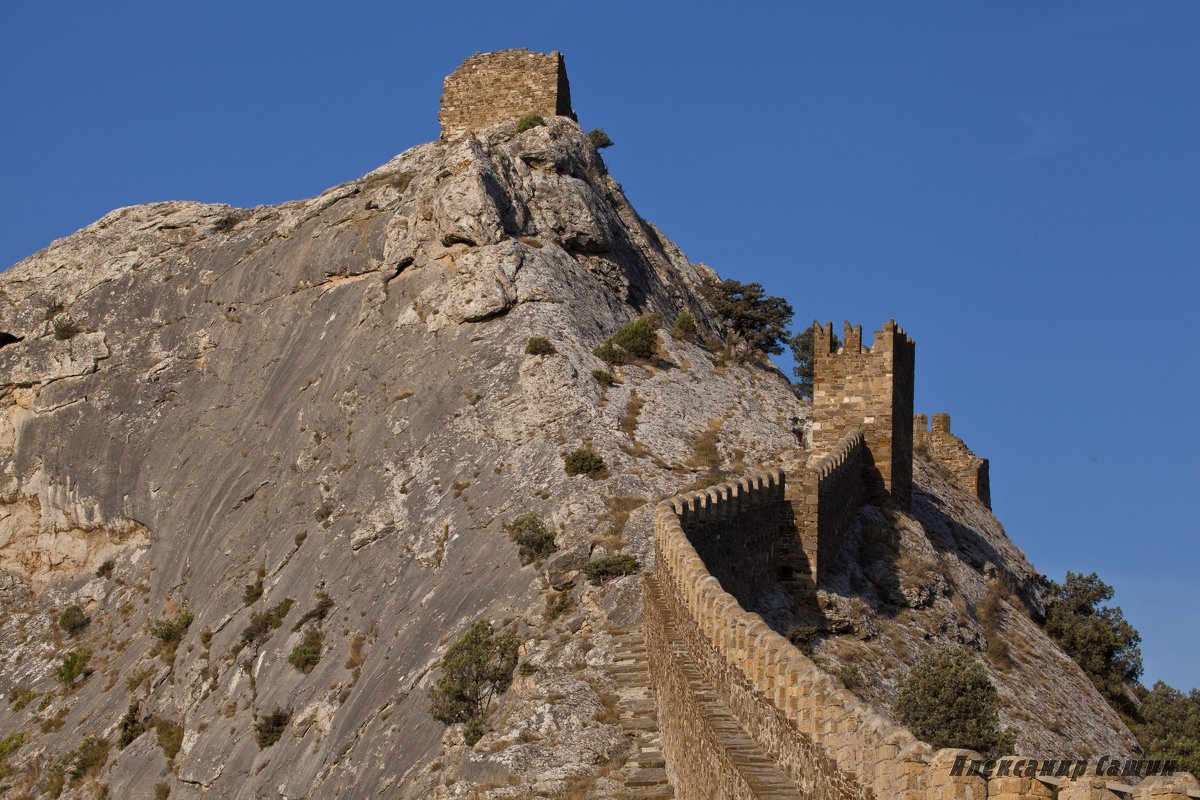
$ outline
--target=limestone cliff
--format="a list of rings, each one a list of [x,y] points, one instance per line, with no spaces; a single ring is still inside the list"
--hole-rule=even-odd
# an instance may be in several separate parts
[[[625,321],[654,311],[669,320],[688,308],[710,337],[718,332],[698,289],[708,273],[635,212],[578,125],[558,116],[518,135],[513,120],[458,139],[416,146],[377,170],[310,200],[251,210],[178,201],[121,209],[0,274],[0,688],[12,705],[0,711],[0,737],[25,733],[0,779],[13,796],[38,796],[62,776],[65,797],[88,796],[100,782],[116,797],[143,797],[164,783],[174,797],[498,797],[617,796],[618,772],[630,756],[610,667],[619,636],[641,625],[640,578],[591,585],[577,572],[589,559],[618,549],[651,561],[653,502],[718,475],[804,460],[806,408],[775,369],[720,362],[709,349],[664,335],[656,365],[622,367],[612,388],[596,382],[593,348]],[[973,608],[991,568],[1021,584],[1033,571],[990,514],[919,459],[913,517],[882,519],[868,510],[847,549],[883,537],[888,558],[848,559],[825,597],[831,619],[845,606],[844,642],[823,645],[830,667],[859,659],[866,698],[886,707],[902,669],[923,641],[941,636],[982,647]],[[1125,751],[1131,737],[1069,662],[1016,607],[1005,627],[1023,642],[1019,676],[1036,673],[1050,683],[1042,694],[997,670],[1022,746],[1035,749],[1077,740],[1096,752]],[[427,715],[427,690],[445,645],[481,616],[513,627],[523,640],[523,669],[474,749]],[[540,567],[522,565],[502,526],[534,510],[556,531],[559,550]],[[306,674],[287,661],[304,632],[293,629],[324,593],[330,598],[319,664]],[[72,781],[70,757],[86,735],[113,741],[103,767]],[[596,478],[566,476],[563,454],[586,445],[603,456],[608,472]],[[90,675],[65,692],[53,674],[67,652],[88,649]],[[292,712],[277,744],[260,750],[254,726],[278,708]],[[192,618],[174,651],[150,626],[186,613]],[[70,636],[55,621],[73,603],[90,622]],[[1081,692],[1087,700],[1053,721],[1063,692]],[[151,726],[118,750],[123,720]],[[555,355],[526,355],[530,336],[549,338]],[[183,732],[170,761],[170,730]],[[548,600],[567,611],[548,621]],[[261,624],[278,608],[279,627]]]

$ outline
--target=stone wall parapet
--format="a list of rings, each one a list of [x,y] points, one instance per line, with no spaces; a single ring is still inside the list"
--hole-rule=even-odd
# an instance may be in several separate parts
[[[685,649],[690,663],[718,693],[741,727],[809,797],[827,800],[947,798],[989,800],[1031,800],[1054,797],[1054,783],[1040,779],[953,773],[956,759],[980,760],[979,754],[960,750],[933,750],[906,728],[882,716],[765,623],[761,616],[746,609],[709,568],[692,542],[698,528],[717,526],[720,536],[736,538],[787,500],[787,481],[783,471],[773,470],[661,501],[655,511],[655,569],[647,579],[647,617],[668,614],[674,634],[648,637],[653,677],[661,697],[679,698],[680,673],[671,666]],[[729,760],[712,751],[720,742],[701,721],[690,720],[689,714],[659,713],[665,751],[677,776],[693,769],[696,774],[676,782],[678,799],[753,797]],[[1181,774],[1140,787],[1133,797],[1191,798],[1192,777]],[[862,449],[861,440],[850,435],[813,474],[834,475]],[[1102,797],[1093,785],[1080,783],[1078,797]]]
[[[816,473],[819,478],[824,478],[843,465],[853,456],[856,449],[865,445],[865,433],[860,429],[852,429],[843,436],[831,451],[808,465],[809,470]]]

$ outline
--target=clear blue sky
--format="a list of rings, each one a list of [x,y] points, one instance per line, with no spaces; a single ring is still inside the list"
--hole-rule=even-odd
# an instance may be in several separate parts
[[[893,316],[918,340],[918,410],[952,412],[955,430],[992,463],[994,505],[1010,534],[1041,570],[1059,579],[1067,569],[1100,572],[1145,640],[1146,682],[1162,677],[1182,689],[1200,685],[1197,492],[1197,358],[1200,233],[1200,3],[1190,0],[1147,2],[805,2],[735,8],[733,3],[660,5],[627,2],[434,4],[274,2],[14,2],[0,10],[0,178],[0,265],[9,265],[119,206],[165,199],[193,199],[247,206],[304,197],[361,174],[415,144],[435,138],[440,80],[470,53],[510,47],[564,51],[581,124],[604,127],[618,144],[604,155],[638,209],[698,260],[791,299],[799,321],[849,318],[872,328]]]

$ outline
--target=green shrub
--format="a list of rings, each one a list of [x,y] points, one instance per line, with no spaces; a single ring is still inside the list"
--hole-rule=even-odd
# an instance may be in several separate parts
[[[150,627],[150,634],[165,645],[177,645],[188,629],[193,620],[191,612],[186,609],[174,618],[161,618],[154,621]]]
[[[141,716],[139,703],[135,702],[129,705],[127,712],[120,724],[120,732],[117,743],[119,749],[124,749],[144,733],[147,729],[146,721]]]
[[[66,687],[71,687],[78,678],[87,674],[87,666],[92,654],[87,650],[69,652],[65,655],[56,670],[56,678]]]
[[[535,113],[530,113],[521,117],[518,121],[516,130],[518,134],[535,127],[543,126],[546,124],[544,118]]]
[[[107,761],[110,745],[106,739],[87,735],[77,749],[68,755],[70,766],[69,774],[72,784],[76,785],[93,776],[101,770]]]
[[[54,318],[52,325],[54,337],[59,340],[70,340],[80,332],[78,324],[69,315],[61,315]]]
[[[521,662],[518,667],[518,673],[522,676],[528,677],[538,673],[538,668],[535,666],[527,662]]]
[[[544,615],[545,621],[552,622],[570,611],[575,606],[569,591],[563,591],[547,599]]]
[[[53,763],[46,769],[46,773],[39,787],[40,791],[53,800],[57,800],[61,795],[66,782],[66,773],[65,768],[61,762],[59,763]]]
[[[272,608],[253,614],[249,623],[242,633],[241,646],[259,645],[271,636],[272,631],[281,627],[294,602],[292,598],[288,597]]]
[[[537,513],[531,512],[513,521],[505,527],[510,539],[518,545],[520,559],[522,564],[540,561],[557,550],[554,534],[545,525]]]
[[[21,686],[16,686],[9,693],[9,699],[11,706],[11,712],[16,713],[22,711],[33,700],[41,695],[37,692]]]
[[[264,589],[265,566],[260,565],[257,570],[255,582],[244,586],[243,601],[245,606],[251,605],[259,600],[262,596]]]
[[[17,750],[21,747],[24,741],[25,734],[21,731],[0,740],[0,767]]]
[[[604,370],[599,369],[591,371],[592,377],[602,386],[607,388],[615,384],[615,379],[611,372]]]
[[[525,349],[525,354],[536,355],[552,355],[557,353],[556,349],[550,341],[544,337],[536,336],[528,339]]]
[[[634,357],[642,359],[651,359],[657,355],[658,340],[657,331],[661,324],[661,318],[656,314],[651,314],[626,323],[619,327],[612,337],[612,342]]]
[[[593,353],[607,364],[611,366],[620,366],[630,363],[630,358],[626,353],[614,345],[611,340],[607,340],[601,345],[594,349]]]
[[[832,670],[832,674],[839,678],[846,688],[853,691],[860,685],[861,679],[860,669],[854,665],[846,664],[848,665],[842,665]]]
[[[588,132],[587,136],[593,145],[597,150],[613,146],[614,142],[604,130],[599,127]]]
[[[291,719],[291,711],[277,707],[274,711],[258,720],[255,724],[256,740],[260,749],[265,749],[270,747],[281,739]]]
[[[564,456],[566,474],[570,476],[585,475],[595,475],[605,471],[606,465],[601,456],[589,449],[578,449]]]
[[[594,349],[593,353],[610,365],[623,365],[638,360],[648,360],[656,357],[658,345],[657,329],[662,325],[662,319],[656,314],[650,314],[624,324],[600,346]]]
[[[947,647],[926,651],[903,679],[896,707],[897,716],[920,738],[936,748],[964,748],[977,751],[990,758],[1010,753],[1014,745],[1014,736],[999,728],[999,696],[984,667],[961,648]]]
[[[306,612],[291,629],[292,632],[297,632],[306,624],[311,621],[323,621],[334,606],[334,602],[327,592],[322,590],[317,593],[317,603],[315,607]]]
[[[306,674],[310,672],[319,662],[321,657],[323,638],[320,629],[314,626],[307,631],[301,643],[295,646],[289,656],[288,660],[295,668]]]
[[[671,336],[677,340],[693,340],[697,336],[698,328],[696,320],[693,314],[686,310],[682,310],[677,316],[671,331]]]
[[[73,604],[63,610],[58,619],[58,626],[71,637],[83,629],[88,624],[88,620],[82,608],[79,605]]]
[[[634,556],[627,554],[613,554],[588,562],[583,568],[583,572],[593,584],[598,584],[610,578],[624,576],[638,573],[641,569],[641,564]]]
[[[95,575],[99,578],[107,579],[111,577],[115,568],[115,561],[112,559],[108,559],[97,568]]]
[[[168,760],[174,760],[181,748],[184,736],[184,725],[165,718],[158,718],[155,724],[157,743]]]
[[[482,737],[486,731],[486,722],[484,718],[480,717],[473,717],[465,722],[463,733],[463,738],[465,743],[470,746],[474,746]]]
[[[511,684],[518,659],[519,641],[512,631],[497,635],[488,621],[480,619],[461,637],[449,647],[441,662],[442,673],[430,691],[430,713],[433,718],[446,724],[465,723],[464,740],[473,745],[484,733],[484,717],[492,700],[507,690]]]
[[[819,631],[816,627],[810,626],[793,626],[787,632],[787,638],[797,648],[809,654],[816,643],[819,635]]]

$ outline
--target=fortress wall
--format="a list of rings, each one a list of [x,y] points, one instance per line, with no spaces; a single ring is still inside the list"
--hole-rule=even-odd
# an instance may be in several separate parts
[[[867,798],[880,782],[889,797],[898,795],[896,789],[911,788],[913,799],[922,795],[925,762],[919,756],[928,749],[904,730],[887,722],[762,621],[760,616],[746,611],[709,571],[685,531],[685,525],[712,524],[724,513],[720,506],[735,499],[744,505],[759,506],[784,496],[783,474],[774,470],[743,481],[677,497],[660,505],[656,518],[656,568],[654,581],[681,634],[678,641],[745,728],[796,782],[815,796],[829,798]],[[685,772],[693,756],[688,747],[672,747],[668,741],[689,741],[666,732],[675,725],[670,716],[660,718],[666,749],[678,772]],[[672,653],[660,642],[652,642],[656,686],[668,685]],[[740,531],[729,527],[723,535],[736,536]]]
[[[666,609],[653,599],[648,581],[644,623],[649,668],[654,681],[657,704],[657,720],[670,777],[677,799],[682,800],[717,797],[751,800],[755,795],[734,765],[721,736],[706,715],[684,669],[672,650],[679,645]]]
[[[793,530],[789,507],[785,502],[781,476],[778,483],[764,484],[749,481],[719,485],[695,494],[690,503],[684,503],[681,512],[686,535],[700,557],[720,583],[744,608],[754,608],[759,591],[780,579],[780,569],[792,556],[785,546],[789,538],[784,532]]]
[[[759,520],[776,521],[772,508],[786,497],[785,477],[781,471],[769,471],[744,480],[678,496],[660,504],[655,517],[655,570],[646,579],[647,647],[657,698],[664,748],[680,800],[753,797],[723,750],[720,731],[707,720],[694,685],[717,694],[739,724],[809,796],[826,800],[893,798],[900,800],[971,798],[1001,800],[1029,800],[1051,796],[1041,781],[986,780],[974,774],[952,775],[951,766],[958,755],[980,758],[967,750],[933,750],[906,729],[884,718],[740,604],[709,569],[689,536],[694,529],[698,539],[736,538]],[[845,443],[808,470],[830,481],[831,509],[854,488],[850,479],[835,491],[839,475],[863,448],[852,434]]]
[[[963,440],[951,433],[951,421],[949,413],[934,413],[931,431],[925,414],[917,414],[914,418],[914,446],[923,450],[928,457],[941,464],[950,472],[956,484],[979,499],[984,505],[990,508],[990,488],[989,461],[973,453]]]
[[[847,529],[859,505],[866,501],[867,490],[863,482],[864,463],[870,458],[863,431],[853,428],[843,436],[828,454],[810,463],[801,473],[799,485],[788,488],[788,499],[813,581],[810,594],[824,576],[823,570],[828,561],[828,551]]]
[[[450,75],[445,78],[439,116],[443,137],[448,137],[470,130],[481,130],[495,124],[535,112],[543,117],[558,116],[575,117],[571,107],[569,84],[562,55],[557,51],[547,54],[532,52],[522,48],[478,54],[468,58]]]

